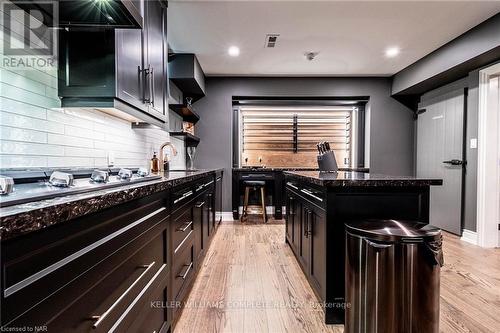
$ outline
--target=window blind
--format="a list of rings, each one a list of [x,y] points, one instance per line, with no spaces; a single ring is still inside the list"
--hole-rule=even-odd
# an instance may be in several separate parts
[[[321,141],[329,141],[331,147],[335,152],[339,165],[348,167],[351,153],[352,117],[352,107],[247,107],[242,107],[240,111],[241,123],[241,159],[243,165],[257,165],[264,164],[268,166],[301,166],[316,167],[316,144]]]

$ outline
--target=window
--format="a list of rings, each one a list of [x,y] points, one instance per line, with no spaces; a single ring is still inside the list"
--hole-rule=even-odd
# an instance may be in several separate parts
[[[353,143],[356,139],[355,127],[354,123],[357,118],[358,108],[349,106],[309,107],[285,107],[243,106],[239,108],[240,160],[242,166],[257,166],[264,165],[270,167],[306,167],[317,168],[316,158],[317,154],[316,144],[321,141],[329,141],[331,148],[335,153],[339,167],[350,167],[356,153],[353,149]]]

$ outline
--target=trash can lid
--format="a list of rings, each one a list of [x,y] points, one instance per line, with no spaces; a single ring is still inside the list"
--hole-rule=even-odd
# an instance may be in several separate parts
[[[441,233],[439,228],[421,222],[401,220],[369,220],[352,221],[345,224],[347,232],[353,235],[357,235],[371,239],[390,242],[415,239],[413,240],[424,239],[428,240],[440,237]]]

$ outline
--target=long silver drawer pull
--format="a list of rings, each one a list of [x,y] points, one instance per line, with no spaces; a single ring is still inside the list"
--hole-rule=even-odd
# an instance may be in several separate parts
[[[196,208],[201,208],[203,205],[204,207],[205,201],[202,202],[195,205]]]
[[[218,181],[219,181],[223,178],[221,177],[219,177],[215,180]]]
[[[287,181],[287,185],[293,188],[298,190],[298,187],[294,186],[292,183],[288,182]]]
[[[166,267],[166,264],[163,264],[160,268],[150,280],[137,296],[131,303],[109,330],[108,333],[114,332],[121,323],[125,317],[129,314],[130,311],[137,303],[143,296],[160,274],[163,273]]]
[[[193,265],[192,261],[189,265],[184,265],[184,267],[187,267],[186,271],[182,274],[177,275],[177,277],[181,277],[182,279],[186,279],[187,275],[193,266]]]
[[[155,264],[155,262],[153,262],[146,266],[145,265],[146,269],[141,274],[120,296],[103,314],[90,317],[95,320],[97,321],[92,325],[92,328],[96,329],[99,325],[109,314],[126,296],[134,287],[148,272]]]
[[[126,226],[103,238],[72,254],[49,266],[4,290],[4,297],[7,297],[15,293],[51,273],[75,260],[98,247],[99,246],[107,242],[129,230],[153,217],[166,209],[164,206]]]
[[[204,185],[201,185],[197,187],[196,191],[201,191],[199,190],[203,189]]]
[[[203,185],[205,187],[206,187],[213,183],[214,181],[213,180]]]
[[[299,190],[303,193],[304,193],[322,202],[323,200],[323,199],[319,197],[312,194],[313,193],[309,191],[304,189]]]
[[[174,251],[174,253],[178,253],[177,252],[182,246],[189,237],[193,231],[192,229],[189,233],[183,240],[176,248]]]
[[[186,224],[185,225],[183,228],[178,228],[177,231],[185,232],[193,223],[193,221],[191,221]]]
[[[175,200],[174,199],[174,204],[177,203],[182,200],[188,197],[193,194],[193,191],[187,191],[189,192],[184,193],[181,197]]]

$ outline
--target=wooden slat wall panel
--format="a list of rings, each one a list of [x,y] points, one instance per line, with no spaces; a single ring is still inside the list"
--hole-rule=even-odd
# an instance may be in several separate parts
[[[317,108],[311,109],[306,109],[284,110],[279,108],[241,109],[242,123],[242,156],[241,160],[243,165],[258,165],[263,164],[267,166],[282,167],[317,167],[316,158],[317,154],[316,143],[323,141],[329,141],[332,148],[335,152],[339,166],[348,166],[344,160],[350,157],[351,108],[341,107],[334,110]],[[297,135],[298,139],[297,152],[294,151],[293,141],[294,115],[297,115]],[[258,163],[261,158],[263,163]]]

